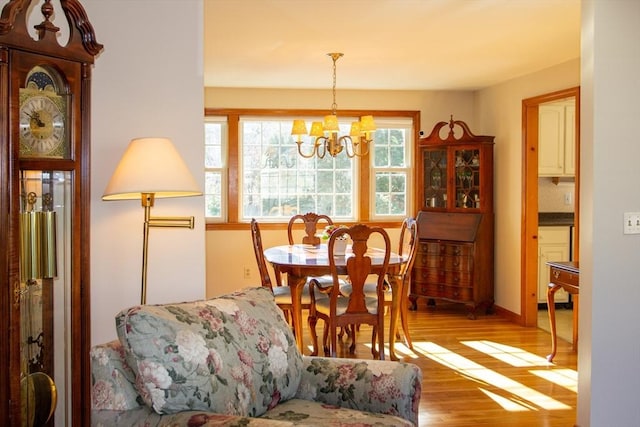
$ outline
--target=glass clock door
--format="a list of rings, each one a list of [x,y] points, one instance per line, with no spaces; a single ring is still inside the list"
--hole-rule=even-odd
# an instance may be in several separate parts
[[[73,356],[70,352],[70,294],[71,284],[69,254],[71,250],[71,202],[72,196],[71,171],[59,171],[23,170],[20,174],[20,267],[21,371],[20,375],[23,425],[29,426],[52,425],[70,425],[70,364]]]

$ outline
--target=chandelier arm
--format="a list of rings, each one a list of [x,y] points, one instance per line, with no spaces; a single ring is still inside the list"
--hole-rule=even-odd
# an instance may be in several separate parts
[[[296,143],[298,147],[298,154],[304,158],[311,158],[315,156],[317,152],[318,144],[314,144],[312,148],[312,151],[308,154],[304,154],[302,151],[302,147],[303,141],[296,141]]]
[[[324,136],[319,136],[321,137],[316,137],[315,142],[316,151],[317,155],[318,158],[323,159],[325,156],[327,152],[327,145],[329,140],[328,138]]]
[[[369,144],[368,146],[369,141],[363,138],[359,140],[354,141],[350,136],[344,136],[340,138],[350,143],[344,143],[346,149],[346,153],[349,158],[352,158],[356,156],[361,157],[367,155],[369,152]],[[364,144],[366,147],[366,151],[362,151],[363,149],[358,150],[359,145],[361,148]],[[349,149],[349,148],[351,148],[351,153]]]
[[[363,137],[359,140],[361,141],[355,145],[358,146],[363,147],[366,147],[366,151],[362,151],[364,150],[364,148],[360,148],[360,152],[355,154],[359,156],[364,156],[368,154],[370,150],[370,146],[369,144],[372,140],[368,140]],[[355,149],[354,147],[354,151],[355,153]]]
[[[339,140],[341,144],[345,147],[345,152],[348,158],[353,158],[356,154],[353,141],[351,137],[347,135],[345,135],[341,137],[340,136]]]

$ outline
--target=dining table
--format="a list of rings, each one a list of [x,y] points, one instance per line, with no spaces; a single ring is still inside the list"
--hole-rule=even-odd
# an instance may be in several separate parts
[[[303,353],[303,336],[297,331],[302,331],[302,317],[301,298],[303,288],[309,277],[316,277],[331,274],[330,270],[327,245],[294,244],[270,247],[264,250],[265,259],[273,266],[276,275],[287,275],[287,284],[290,288],[292,301],[292,318],[297,346]],[[408,258],[392,252],[390,258],[387,270],[387,278],[392,290],[392,303],[390,315],[389,342],[389,355],[392,360],[399,360],[395,352],[395,345],[397,326],[402,297],[409,289],[403,289],[403,280],[398,276],[402,266]],[[371,274],[377,274],[383,266],[384,250],[378,248],[368,247],[367,254],[371,259]],[[346,275],[346,260],[353,255],[349,244],[344,255],[336,256],[336,265],[339,275]]]

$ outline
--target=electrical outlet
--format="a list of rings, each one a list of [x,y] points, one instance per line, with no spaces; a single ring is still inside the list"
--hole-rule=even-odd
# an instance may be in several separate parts
[[[624,223],[623,234],[640,234],[640,212],[625,212],[624,215]]]
[[[572,193],[570,192],[566,192],[564,195],[564,201],[565,205],[571,205],[572,203]]]
[[[244,267],[243,272],[244,270],[244,279],[250,279],[251,277],[251,269],[248,267]]]

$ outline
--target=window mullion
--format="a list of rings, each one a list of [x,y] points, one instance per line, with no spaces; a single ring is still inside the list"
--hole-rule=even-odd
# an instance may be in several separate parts
[[[233,223],[239,222],[239,172],[240,168],[239,149],[239,114],[230,114],[228,117],[228,137],[229,141],[228,146],[228,195],[227,199],[228,207],[228,222]]]

